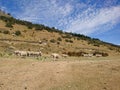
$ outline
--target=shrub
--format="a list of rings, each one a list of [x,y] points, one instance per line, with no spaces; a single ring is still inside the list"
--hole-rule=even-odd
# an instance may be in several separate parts
[[[32,29],[33,28],[32,25],[27,27],[29,28],[27,29]]]
[[[104,57],[108,56],[108,53],[102,53],[103,58]]]
[[[53,39],[51,39],[50,42],[54,43],[57,42]]]
[[[6,23],[6,25],[4,26],[8,27],[13,28],[12,24],[10,23]]]
[[[20,34],[21,36],[21,32],[19,30],[15,32],[15,35],[19,36]]]
[[[77,40],[80,40],[79,36],[78,38],[77,36]]]
[[[3,31],[4,34],[8,34],[11,33],[7,30]]]
[[[94,44],[94,46],[99,47],[101,46],[98,44]]]
[[[109,47],[109,50],[115,50],[111,47]]]
[[[58,41],[62,41],[62,40],[59,36],[57,39]]]
[[[70,52],[66,53],[67,55],[72,56],[78,56],[78,57],[83,55],[85,52],[79,51],[81,52]]]
[[[72,40],[65,39],[66,42],[74,43],[73,42]]]

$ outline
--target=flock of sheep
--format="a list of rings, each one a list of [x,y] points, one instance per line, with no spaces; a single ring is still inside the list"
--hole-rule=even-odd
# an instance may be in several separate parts
[[[41,51],[37,52],[31,51],[22,51],[16,50],[18,51],[14,51],[14,54],[18,56],[34,56],[35,57],[42,56],[42,52]]]
[[[18,50],[14,51],[14,53],[15,55],[25,57],[25,56],[32,57],[37,57],[42,56],[42,52],[40,51],[37,52],[33,51],[23,51]],[[61,57],[61,56],[64,57],[68,57],[68,55],[64,54],[60,55],[56,53],[52,53],[51,56],[52,57],[57,59]]]
[[[42,52],[40,51],[23,51],[18,50],[14,51],[14,54],[18,56],[24,57],[28,56],[29,57],[38,57],[42,56]],[[59,59],[57,58],[64,57],[65,58],[69,56],[66,54],[64,54],[60,55],[56,53],[51,53],[53,54],[49,55],[55,59]],[[95,55],[92,54],[83,54],[83,57],[92,57]],[[95,56],[98,57],[102,57],[102,54],[96,54]]]

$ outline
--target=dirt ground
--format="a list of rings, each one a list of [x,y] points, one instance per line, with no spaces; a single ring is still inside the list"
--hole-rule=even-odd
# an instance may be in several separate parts
[[[12,59],[8,58],[0,58],[0,90],[120,90],[120,58],[114,59],[104,59],[104,58],[93,60],[92,59],[88,60],[79,60],[79,58],[76,60],[72,60],[44,61],[33,60],[29,59],[13,58]]]

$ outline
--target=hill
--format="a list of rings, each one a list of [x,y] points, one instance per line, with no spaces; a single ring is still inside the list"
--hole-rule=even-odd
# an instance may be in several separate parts
[[[0,9],[0,16],[11,17],[10,13],[7,13],[3,11]]]
[[[81,52],[88,53],[103,53],[109,55],[119,55],[120,53],[120,46],[105,42],[102,41],[98,39],[89,37],[81,34],[72,33],[64,32],[53,27],[51,28],[47,26],[40,24],[34,24],[30,22],[17,19],[16,19],[8,14],[2,12],[4,11],[0,11],[0,53],[6,53],[10,54],[12,52],[16,50],[37,51],[41,50],[44,54],[57,53],[63,53],[68,54],[71,56],[81,56]]]

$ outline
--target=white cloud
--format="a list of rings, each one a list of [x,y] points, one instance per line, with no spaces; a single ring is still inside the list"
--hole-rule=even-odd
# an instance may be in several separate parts
[[[69,3],[64,4],[63,6],[59,5],[60,4],[56,1],[58,0],[36,0],[29,3],[24,4],[23,6],[22,4],[22,3],[26,3],[25,2],[24,0],[21,0],[21,4],[22,7],[20,8],[24,8],[23,12],[19,14],[17,14],[17,18],[21,18],[21,19],[30,21],[37,22],[51,26],[52,23],[54,27],[55,23],[57,26],[57,23],[60,19],[65,17],[70,14],[73,8]],[[26,5],[27,4],[27,7]]]
[[[99,10],[94,10],[90,8],[89,8],[86,10],[81,14],[79,14],[77,18],[73,19],[71,23],[67,26],[66,31],[75,32],[85,34],[87,35],[95,32],[99,30],[101,30],[98,32],[103,32],[103,30],[102,30],[104,27],[109,28],[107,27],[112,28],[112,26],[116,25],[114,24],[118,22],[119,19],[120,21],[120,15],[119,10],[120,12],[120,6],[114,6],[110,8],[103,8]],[[95,11],[97,12],[92,12],[92,10]],[[91,12],[93,13],[90,13]]]

